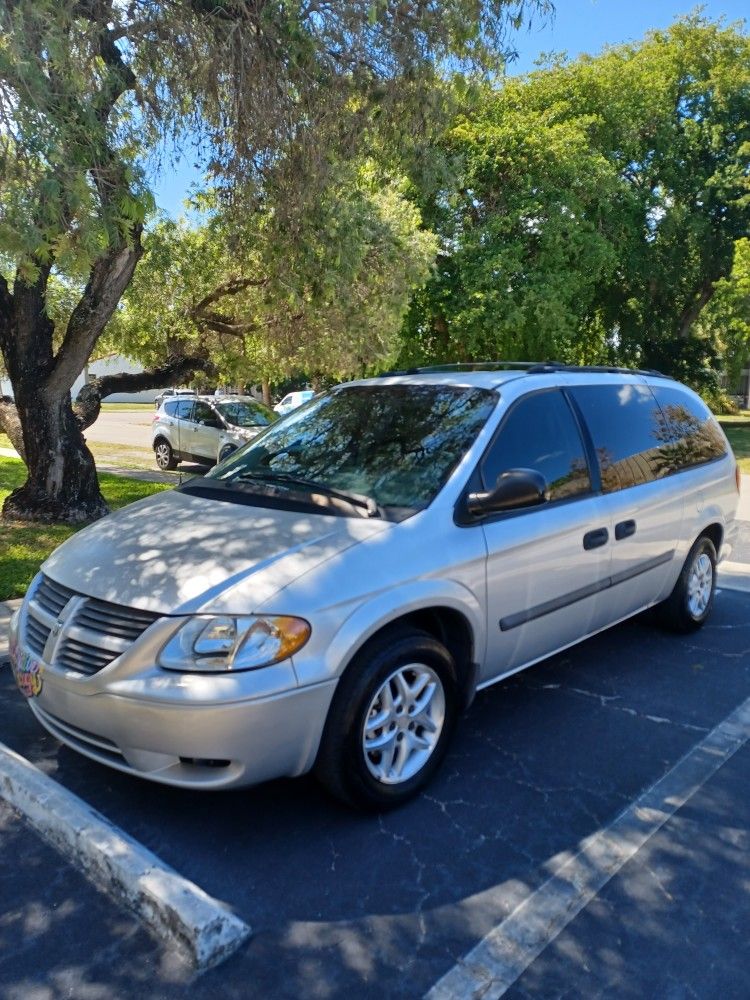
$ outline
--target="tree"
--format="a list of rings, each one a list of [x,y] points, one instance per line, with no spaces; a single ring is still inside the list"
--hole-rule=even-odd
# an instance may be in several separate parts
[[[194,354],[198,344],[208,349],[221,375],[231,382],[278,381],[301,369],[341,378],[394,356],[401,324],[411,291],[426,280],[438,246],[434,236],[422,228],[418,210],[403,196],[403,183],[387,179],[370,163],[344,166],[315,202],[299,215],[293,228],[266,206],[238,222],[231,212],[228,217],[209,200],[212,210],[199,225],[162,220],[144,239],[150,267],[139,269],[125,296],[124,307],[106,335],[106,341],[148,365],[180,351]]]
[[[728,277],[717,281],[713,297],[699,318],[697,329],[707,343],[711,345],[717,357],[721,358],[723,371],[728,391],[733,393],[739,384],[741,374],[750,361],[750,239],[743,237],[736,242],[732,269]]]
[[[81,429],[96,410],[96,391],[76,418],[69,393],[130,281],[143,251],[144,222],[152,205],[147,182],[148,170],[168,141],[196,144],[209,169],[230,195],[237,177],[254,197],[268,187],[280,167],[305,167],[296,187],[308,197],[326,178],[331,158],[346,159],[373,130],[416,129],[434,79],[446,67],[497,62],[506,33],[523,16],[526,4],[453,0],[438,5],[390,0],[283,3],[269,4],[252,0],[6,0],[0,7],[0,251],[11,266],[0,271],[0,348],[13,387],[28,469],[27,482],[4,501],[5,516],[80,521],[101,515],[106,509]],[[53,273],[80,282],[84,289],[62,330],[56,330],[49,308],[48,287]],[[201,356],[191,359],[194,367],[207,362]]]
[[[456,181],[435,193],[425,217],[442,235],[442,252],[437,275],[413,304],[407,326],[405,357],[460,357],[556,358],[573,362],[617,361],[672,371],[678,360],[702,353],[695,321],[730,271],[735,240],[746,233],[750,219],[750,41],[739,29],[693,16],[679,21],[667,31],[651,33],[642,44],[622,46],[571,62],[562,60],[525,78],[506,80],[500,89],[487,88],[476,109],[456,122],[444,138],[443,148],[459,165]]]

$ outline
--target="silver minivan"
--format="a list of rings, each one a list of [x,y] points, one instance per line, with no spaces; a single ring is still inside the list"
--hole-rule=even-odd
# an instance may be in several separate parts
[[[699,629],[712,610],[718,558],[731,553],[740,481],[734,458],[718,423],[695,393],[656,373],[501,363],[487,366],[416,370],[338,386],[268,428],[205,476],[120,510],[74,536],[47,559],[11,624],[11,653],[16,679],[39,723],[63,742],[101,763],[163,783],[194,788],[223,789],[313,770],[334,794],[359,807],[382,808],[400,803],[420,789],[440,765],[456,722],[477,691],[651,606],[673,630]]]

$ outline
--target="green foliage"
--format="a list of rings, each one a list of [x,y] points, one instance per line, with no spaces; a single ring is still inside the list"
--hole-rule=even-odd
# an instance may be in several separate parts
[[[370,164],[356,168],[339,168],[337,179],[293,223],[267,205],[241,220],[205,196],[200,202],[210,210],[199,225],[162,221],[145,236],[147,256],[138,269],[121,310],[107,333],[107,344],[147,364],[157,363],[170,353],[206,347],[226,381],[242,383],[263,378],[277,380],[299,370],[345,375],[393,354],[411,289],[426,279],[437,248],[435,237],[422,229],[419,211],[404,197],[402,184],[381,177]]]
[[[729,274],[735,240],[747,233],[750,215],[750,40],[738,30],[694,16],[679,21],[667,31],[651,33],[642,44],[613,48],[598,56],[565,62],[485,90],[475,110],[456,121],[444,138],[443,153],[460,166],[451,183],[431,194],[424,218],[440,232],[442,245],[436,277],[411,305],[402,359],[553,358],[571,362],[621,362],[678,371],[681,363],[694,371],[713,367],[717,355],[711,340],[696,331],[696,321],[718,281]]]
[[[732,269],[728,277],[716,282],[714,295],[700,317],[698,329],[705,338],[715,345],[721,357],[729,391],[733,391],[738,384],[742,370],[750,364],[750,239],[743,237],[736,242]]]

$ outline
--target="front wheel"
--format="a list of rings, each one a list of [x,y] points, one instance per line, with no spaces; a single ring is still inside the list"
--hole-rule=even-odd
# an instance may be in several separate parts
[[[317,777],[335,796],[356,807],[367,809],[383,809],[398,805],[415,795],[432,777],[444,757],[458,714],[458,690],[455,665],[449,651],[429,634],[417,629],[404,628],[370,644],[355,657],[340,681],[328,717],[316,765]]]
[[[176,469],[178,462],[170,445],[165,439],[159,439],[154,446],[155,459],[158,468],[164,471],[172,470]]]
[[[709,538],[702,536],[696,540],[686,559],[679,577],[671,594],[659,607],[660,618],[667,627],[676,632],[688,633],[696,630],[703,625],[711,613],[715,594],[717,557],[715,547]]]

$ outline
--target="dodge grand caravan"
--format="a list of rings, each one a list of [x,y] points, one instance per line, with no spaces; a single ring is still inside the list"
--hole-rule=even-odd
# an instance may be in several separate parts
[[[425,369],[341,385],[261,433],[205,476],[112,514],[71,538],[47,559],[12,624],[11,651],[16,679],[38,721],[58,739],[95,760],[162,783],[215,790],[313,770],[333,793],[357,806],[380,808],[400,803],[424,785],[442,760],[454,725],[476,691],[653,605],[669,626],[683,632],[701,627],[712,610],[717,559],[731,552],[740,483],[734,458],[719,425],[696,394],[658,373],[501,363],[474,368]]]

